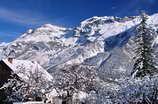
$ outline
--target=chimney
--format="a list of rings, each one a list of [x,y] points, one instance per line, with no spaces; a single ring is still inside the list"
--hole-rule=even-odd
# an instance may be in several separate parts
[[[13,61],[13,58],[9,57],[8,58],[8,63],[9,61],[12,65]]]

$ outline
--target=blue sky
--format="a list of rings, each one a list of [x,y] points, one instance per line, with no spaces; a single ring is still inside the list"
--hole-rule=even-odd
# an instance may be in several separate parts
[[[80,22],[84,20],[93,16],[120,16],[118,17],[137,15],[139,14],[139,11],[143,10],[150,14],[158,13],[158,0],[1,0],[0,3],[0,42],[9,42],[14,40],[18,37],[24,32],[30,28],[35,28],[48,23],[61,26],[69,27],[73,27],[79,25]]]

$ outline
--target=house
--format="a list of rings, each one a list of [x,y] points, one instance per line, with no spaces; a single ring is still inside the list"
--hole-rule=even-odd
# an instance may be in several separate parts
[[[2,60],[0,62],[0,87],[10,78],[11,78],[12,69]],[[8,60],[10,63],[12,59],[8,58]]]
[[[35,61],[23,60],[19,60],[11,58],[9,58],[1,60],[16,74],[24,81],[27,81],[25,82],[29,81],[30,77],[34,75],[36,75],[36,77],[40,77],[42,79],[46,81],[52,81],[53,79],[53,77],[41,66],[36,62]]]
[[[45,86],[44,85],[48,86],[46,85],[48,84],[44,84],[50,82],[51,80],[52,82],[53,77],[45,70],[36,62],[34,61],[24,60],[20,60],[14,59],[9,57],[9,58],[4,59],[0,61],[0,87],[1,87],[6,83],[8,79],[12,79],[15,78],[19,80],[20,81],[28,83],[31,85],[35,84],[40,85],[44,87],[45,89]],[[31,97],[30,96],[31,100],[37,101],[41,101],[43,100],[40,95],[35,96]],[[35,88],[30,87],[30,89],[28,89],[27,94],[28,92],[31,96],[31,94],[34,89]],[[40,89],[43,91],[44,91],[44,89]],[[37,84],[40,83],[42,84]]]
[[[1,86],[10,78],[12,78],[11,74],[14,73],[16,74],[14,75],[18,78],[22,79],[22,80],[27,82],[28,81],[29,81],[31,75],[34,75],[32,74],[36,75],[36,76],[41,78],[46,81],[52,81],[53,77],[45,70],[36,62],[35,61],[23,60],[17,60],[10,57],[7,58],[0,61],[0,86]]]

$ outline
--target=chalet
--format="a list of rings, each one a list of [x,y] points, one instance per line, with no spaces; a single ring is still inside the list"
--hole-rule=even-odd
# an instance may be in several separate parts
[[[11,73],[13,73],[14,71],[15,75],[14,76],[18,77],[16,78],[21,78],[22,80],[27,82],[28,80],[29,82],[30,77],[28,76],[31,76],[33,74],[42,79],[46,81],[52,81],[53,77],[45,70],[36,62],[35,61],[21,60],[17,60],[9,57],[9,58],[1,60],[0,63],[0,83],[1,87],[10,77],[11,79]]]
[[[40,77],[42,81],[46,83],[50,81],[52,81],[53,77],[37,63],[37,62],[25,60],[17,60],[9,57],[9,58],[1,60],[0,63],[0,87],[2,87],[8,80],[9,79],[15,78],[21,81],[28,82],[30,78],[36,78],[33,80],[39,79],[40,81]],[[36,96],[36,97],[32,99],[36,101],[41,101],[42,99],[40,97]],[[15,74],[12,74],[13,73]]]
[[[1,60],[0,63],[0,87],[10,78],[12,77],[11,74],[13,72],[11,68],[3,61],[5,60]],[[12,60],[12,58],[8,58],[8,62],[12,63],[13,58]]]

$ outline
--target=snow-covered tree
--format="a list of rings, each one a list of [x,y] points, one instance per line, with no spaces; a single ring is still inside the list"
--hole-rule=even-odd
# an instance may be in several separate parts
[[[135,51],[136,55],[134,58],[135,61],[132,74],[135,77],[143,77],[147,75],[153,75],[157,70],[156,66],[155,68],[156,63],[155,63],[156,61],[154,59],[155,55],[154,57],[154,50],[152,45],[153,43],[154,37],[156,33],[146,22],[147,22],[147,15],[144,13],[142,13],[140,17],[142,21],[141,22],[137,28],[136,31],[136,35],[135,40],[136,46],[137,46]]]
[[[111,101],[116,102],[114,103],[125,104],[157,104],[158,102],[157,97],[158,99],[158,81],[157,76],[151,76],[153,77],[146,76],[140,79],[139,78],[137,79],[125,79],[120,81],[120,85],[117,89],[113,90],[114,93],[112,97],[111,96]]]
[[[48,91],[49,92],[51,85],[49,84],[52,84],[41,76],[43,75],[40,71],[39,72],[37,67],[37,69],[35,73],[34,73],[30,71],[26,73],[24,67],[21,67],[22,69],[18,74],[24,74],[25,76],[28,80],[25,80],[21,78],[18,76],[17,75],[17,73],[12,73],[12,75],[10,76],[15,76],[17,77],[12,77],[10,78],[12,79],[8,79],[8,80],[0,89],[5,96],[6,98],[3,100],[6,102],[15,102],[28,101],[43,100],[45,99],[45,95]]]
[[[70,102],[67,104],[71,104],[72,102],[72,98],[74,94],[74,93],[78,93],[79,91],[88,92],[92,90],[97,90],[96,87],[97,86],[96,81],[97,83],[96,78],[96,73],[93,67],[92,67],[85,65],[76,65],[70,66],[68,65],[61,69],[56,71],[53,76],[54,76],[55,82],[54,80],[54,85],[57,90],[66,92],[66,94],[65,98],[64,98],[66,102]]]
[[[86,100],[87,104],[157,104],[158,102],[158,76],[154,76],[150,77],[148,76],[146,76],[142,78],[133,79],[129,78],[121,79],[118,81],[119,85],[114,85],[108,86],[108,84],[106,83],[101,84],[100,89],[99,89],[97,94],[95,93],[90,93]]]

